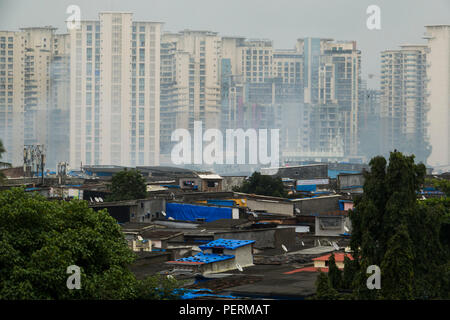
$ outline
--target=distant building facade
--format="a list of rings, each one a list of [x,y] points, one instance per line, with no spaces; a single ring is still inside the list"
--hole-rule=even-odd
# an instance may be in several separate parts
[[[431,166],[444,166],[448,167],[450,163],[450,68],[450,25],[437,25],[435,26],[426,26],[426,32],[425,37],[428,41],[427,66],[427,76],[430,80],[427,84],[428,101],[430,108],[428,115],[430,144],[432,148],[430,157],[428,161]]]
[[[426,98],[426,84],[427,80],[426,63],[427,47],[424,45],[404,45],[398,50],[389,50],[381,52],[381,94],[380,98],[381,110],[382,137],[383,144],[382,148],[383,152],[387,154],[395,149],[409,153],[413,153],[422,161],[426,160],[427,156],[426,143],[427,145],[427,121],[426,117],[428,109]]]
[[[56,167],[57,161],[67,161],[68,139],[67,128],[69,124],[68,119],[69,60],[67,34],[55,34],[56,28],[49,26],[45,27],[39,27],[21,28],[18,32],[6,31],[0,31],[0,136],[7,152],[2,158],[16,166],[23,165],[23,145],[46,145],[47,166]]]
[[[160,106],[160,44],[161,22],[132,21],[132,13],[116,12],[101,12],[97,21],[82,21],[79,29],[70,30],[71,44],[71,61],[70,156],[70,166],[77,167],[80,163],[91,165],[122,165],[127,166],[159,164]]]

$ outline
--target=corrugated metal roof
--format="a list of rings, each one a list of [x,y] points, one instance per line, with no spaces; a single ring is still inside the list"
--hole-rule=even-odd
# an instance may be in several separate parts
[[[202,179],[210,179],[219,180],[223,179],[220,175],[214,174],[198,174],[199,178]]]
[[[178,259],[174,262],[184,263],[188,263],[205,264],[231,259],[235,257],[234,255],[226,255],[210,254],[206,254],[202,252],[201,252],[197,254],[197,255],[185,258]]]
[[[200,249],[217,248],[221,248],[233,250],[239,247],[250,244],[256,242],[253,240],[243,240],[223,239],[218,239],[201,246],[199,246]]]

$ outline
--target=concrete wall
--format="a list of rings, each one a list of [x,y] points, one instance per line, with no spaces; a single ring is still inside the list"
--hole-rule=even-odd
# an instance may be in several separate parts
[[[293,216],[294,214],[294,207],[292,203],[288,202],[280,202],[268,200],[258,200],[247,198],[247,207],[252,211],[265,211],[268,213],[273,213],[286,215]]]
[[[339,210],[339,203],[340,195],[332,195],[334,196],[329,196],[313,198],[301,199],[293,201],[295,209],[299,209],[300,213],[296,212],[295,215],[305,215],[318,214],[322,212]]]
[[[229,260],[225,260],[211,263],[203,265],[201,265],[200,269],[203,275],[204,274],[220,272],[223,272],[236,269],[236,263],[235,259],[227,259]],[[183,268],[184,270],[184,265]]]
[[[165,207],[166,202],[165,199],[153,199],[137,200],[137,205],[134,213],[134,217],[130,217],[130,222],[149,222],[156,218],[162,217],[160,212],[165,211],[166,205]],[[146,215],[150,212],[150,216]],[[158,215],[159,212],[159,217]]]
[[[339,236],[339,234],[341,234],[345,232],[344,225],[345,221],[345,217],[343,216],[330,216],[328,217],[316,217],[315,220],[315,235],[318,236]],[[330,223],[335,223],[333,222],[337,221],[337,227],[324,228],[320,225],[325,224],[325,226]]]
[[[278,172],[275,173],[275,176],[286,178],[291,178],[296,180],[307,179],[311,179],[328,178],[328,164],[317,164],[315,165],[306,165],[302,166],[286,167],[278,168]],[[266,170],[261,170],[261,174],[271,173],[270,169]]]
[[[361,174],[338,175],[338,185],[340,189],[341,192],[348,192],[353,193],[357,192],[358,193],[362,193],[363,191],[362,187],[356,188],[350,188],[348,187],[362,186],[364,185],[364,181],[365,181],[363,174]]]
[[[222,191],[232,191],[232,188],[235,186],[241,186],[246,177],[247,176],[222,176],[223,180],[222,189]]]
[[[241,267],[245,267],[253,265],[253,264],[252,244],[248,245],[246,245],[238,248],[234,250],[224,250],[224,254],[227,255],[235,255],[235,264],[238,263]]]

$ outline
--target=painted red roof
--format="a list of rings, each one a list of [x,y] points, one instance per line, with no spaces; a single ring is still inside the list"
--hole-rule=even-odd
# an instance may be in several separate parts
[[[308,267],[303,267],[305,268],[295,269],[291,271],[285,272],[282,274],[293,274],[299,272],[328,272],[328,268],[324,268]]]
[[[353,260],[353,258],[351,254],[337,253],[335,255],[334,253],[335,261],[338,262],[344,262],[344,255],[345,255],[351,260]],[[328,254],[326,255],[312,259],[314,261],[328,261],[331,255],[332,254]]]

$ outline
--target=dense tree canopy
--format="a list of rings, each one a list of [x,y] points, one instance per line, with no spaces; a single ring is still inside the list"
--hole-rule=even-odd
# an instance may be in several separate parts
[[[279,177],[272,177],[268,175],[263,175],[259,172],[255,172],[246,180],[245,180],[241,186],[233,189],[234,191],[239,192],[261,195],[279,197],[287,197],[287,194],[284,188],[284,185]]]
[[[138,281],[128,269],[129,264],[134,261],[134,253],[128,248],[119,225],[106,211],[96,212],[88,207],[87,202],[78,200],[68,202],[60,201],[49,201],[39,195],[27,193],[21,188],[14,188],[0,193],[0,299],[131,299],[174,298],[170,290],[177,283],[164,278],[150,278],[144,281]],[[79,266],[81,273],[81,289],[68,289],[66,283],[69,276],[66,269],[72,265]],[[163,288],[163,291],[157,291],[156,287]]]
[[[110,188],[112,193],[106,200],[109,201],[116,201],[127,200],[140,199],[145,198],[147,194],[146,189],[146,185],[145,180],[141,173],[137,170],[133,169],[129,170],[125,169],[113,175]]]
[[[389,163],[382,157],[375,157],[370,162],[370,172],[365,173],[364,194],[355,203],[355,209],[349,213],[352,225],[351,248],[355,259],[346,261],[341,286],[336,288],[336,280],[331,281],[335,289],[351,289],[355,298],[362,299],[419,299],[448,298],[450,291],[448,278],[449,270],[449,201],[443,199],[417,200],[417,192],[424,182],[425,165],[414,163],[414,156],[406,156],[396,151],[390,154]],[[366,283],[368,276],[366,270],[369,265],[378,265],[381,270],[381,290],[369,290]],[[336,271],[333,276],[330,272],[329,278],[336,278]]]

